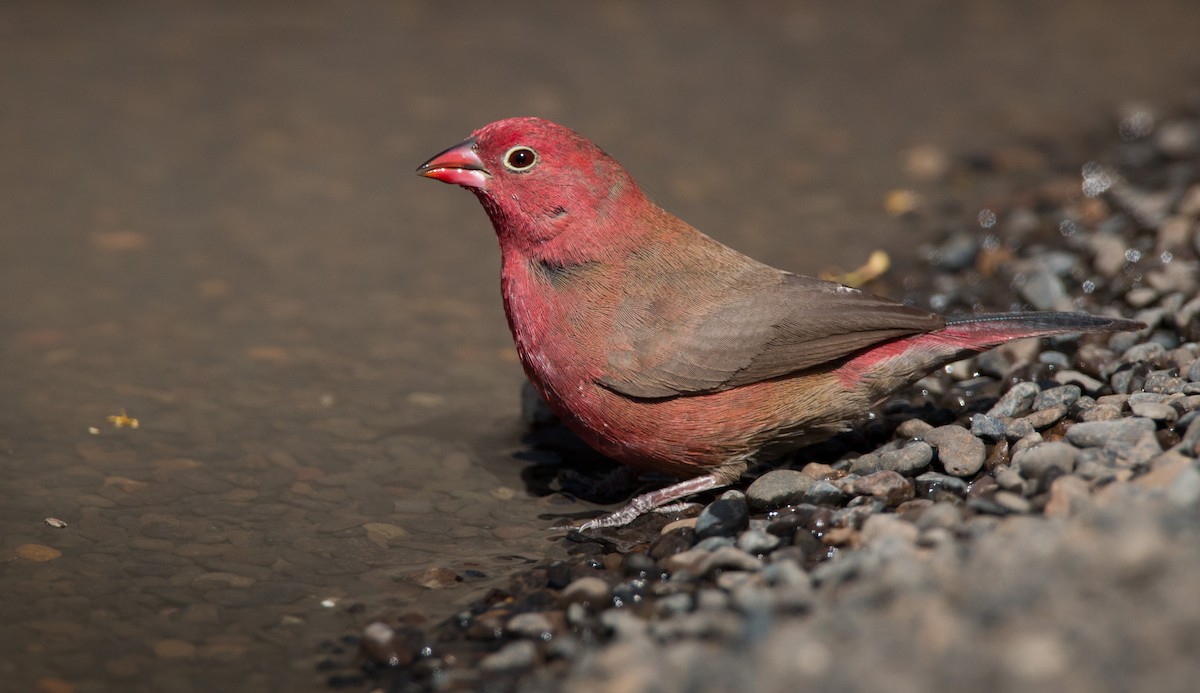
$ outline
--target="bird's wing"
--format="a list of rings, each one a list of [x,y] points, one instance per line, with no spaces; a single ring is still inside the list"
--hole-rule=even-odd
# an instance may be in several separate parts
[[[740,277],[737,282],[710,291],[690,285],[662,291],[654,301],[623,305],[616,315],[606,368],[597,382],[610,390],[636,398],[664,398],[714,392],[794,373],[841,359],[869,346],[894,338],[937,330],[945,324],[942,317],[835,283],[772,270]],[[677,298],[663,300],[663,294]]]

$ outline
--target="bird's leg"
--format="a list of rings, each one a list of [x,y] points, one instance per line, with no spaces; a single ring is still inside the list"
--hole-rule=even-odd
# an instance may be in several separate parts
[[[746,463],[740,462],[720,467],[711,474],[691,479],[634,497],[626,506],[612,513],[587,521],[579,527],[579,531],[608,527],[618,527],[628,524],[641,515],[679,499],[708,490],[729,485],[746,469]]]

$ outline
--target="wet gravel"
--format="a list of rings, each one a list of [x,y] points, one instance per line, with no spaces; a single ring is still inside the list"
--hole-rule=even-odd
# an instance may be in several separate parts
[[[1199,676],[1200,603],[1195,598],[1200,561],[1200,299],[1197,295],[1200,204],[1200,113],[1188,111],[1165,116],[1132,106],[1117,115],[1113,136],[1094,145],[1095,157],[1067,175],[1044,170],[1039,184],[996,199],[946,231],[944,242],[922,249],[923,264],[895,277],[908,301],[947,312],[993,309],[1066,309],[1135,317],[1149,324],[1142,332],[1022,342],[946,368],[893,397],[854,432],[752,471],[737,489],[706,498],[700,512],[643,517],[627,528],[555,537],[573,557],[526,569],[454,618],[434,628],[415,627],[393,614],[364,615],[364,627],[326,654],[331,685],[395,690],[930,690],[1187,690]],[[587,471],[548,471],[547,491],[579,491]],[[540,434],[549,447],[563,444],[552,426]]]

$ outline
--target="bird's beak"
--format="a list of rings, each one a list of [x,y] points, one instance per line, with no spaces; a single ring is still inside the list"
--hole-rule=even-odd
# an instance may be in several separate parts
[[[419,167],[415,172],[419,175],[437,180],[470,188],[483,188],[491,174],[486,169],[474,149],[476,143],[475,139],[471,138],[436,155]]]

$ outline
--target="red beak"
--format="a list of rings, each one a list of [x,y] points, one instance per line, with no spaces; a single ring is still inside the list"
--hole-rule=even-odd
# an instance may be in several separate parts
[[[471,188],[483,188],[491,174],[486,169],[474,149],[476,143],[473,137],[436,155],[416,169],[418,175],[449,183]]]

